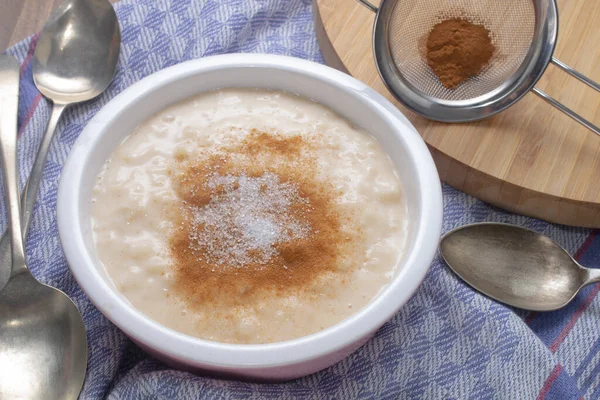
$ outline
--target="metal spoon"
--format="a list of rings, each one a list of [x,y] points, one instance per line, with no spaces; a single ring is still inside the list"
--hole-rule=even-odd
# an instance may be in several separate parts
[[[87,362],[87,348],[86,333],[82,318],[75,304],[61,291],[40,283],[32,276],[27,268],[22,237],[17,170],[17,115],[20,66],[12,56],[0,55],[0,148],[2,163],[2,172],[9,218],[9,230],[11,238],[12,269],[9,282],[0,293],[0,388],[0,399],[76,399],[84,381]]]
[[[46,23],[38,39],[33,60],[33,76],[35,84],[42,94],[54,103],[50,119],[39,149],[28,181],[21,196],[22,224],[26,236],[28,229],[49,148],[60,116],[68,105],[89,100],[99,95],[109,86],[116,72],[120,46],[120,29],[115,12],[108,0],[65,0],[53,12]],[[10,273],[10,242],[6,232],[0,241],[0,289],[4,286]]]
[[[446,234],[441,240],[440,248],[442,256],[454,272],[475,289],[496,300],[518,308],[537,311],[551,311],[562,307],[569,303],[583,286],[600,281],[600,270],[586,268],[577,263],[564,249],[547,237],[531,230],[512,225],[496,223],[482,223],[460,227]]]

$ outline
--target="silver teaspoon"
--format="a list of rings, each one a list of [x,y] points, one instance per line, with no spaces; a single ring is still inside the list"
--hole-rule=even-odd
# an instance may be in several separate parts
[[[442,257],[456,274],[475,289],[496,300],[518,308],[537,311],[551,311],[562,307],[569,303],[580,290],[588,284],[600,281],[600,270],[585,268],[576,262],[564,249],[547,237],[531,230],[512,225],[496,223],[482,223],[460,227],[448,233],[441,239],[440,248]]]
[[[37,88],[44,96],[53,102],[51,117],[41,143],[30,175],[21,197],[22,223],[25,234],[27,233],[43,171],[52,139],[60,117],[68,105],[89,100],[99,95],[109,86],[116,72],[121,40],[119,24],[114,10],[108,0],[65,0],[53,12],[46,23],[38,39],[33,60],[33,77]],[[5,233],[0,241],[0,289],[4,286],[10,272],[9,236]]]
[[[82,318],[75,304],[61,291],[38,282],[30,273],[27,267],[22,236],[17,171],[17,115],[20,66],[12,56],[0,55],[0,147],[2,172],[9,218],[9,230],[11,242],[12,268],[9,281],[0,293],[0,399],[76,399],[84,381],[87,362],[87,346],[86,333]]]

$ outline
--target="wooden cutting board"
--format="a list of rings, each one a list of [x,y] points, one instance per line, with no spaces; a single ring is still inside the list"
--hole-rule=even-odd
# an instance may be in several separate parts
[[[380,79],[374,64],[371,45],[374,14],[355,0],[312,0],[318,37],[323,56],[328,64],[352,75],[374,88],[395,104],[411,121],[427,143],[433,156],[442,180],[458,189],[499,207],[518,213],[543,219],[551,222],[584,227],[600,227],[600,137],[589,131],[531,93],[507,110],[486,120],[467,124],[445,124],[427,120],[409,111],[394,100]],[[560,23],[558,44],[555,54],[557,58],[596,81],[600,81],[600,8],[597,0],[558,0]],[[550,65],[537,86],[596,124],[600,126],[600,94]]]

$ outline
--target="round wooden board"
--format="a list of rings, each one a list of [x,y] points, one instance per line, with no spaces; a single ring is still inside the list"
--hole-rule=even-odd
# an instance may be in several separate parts
[[[374,14],[354,0],[312,0],[318,39],[325,61],[332,66],[350,74],[374,88],[390,100],[410,119],[429,146],[442,180],[462,191],[507,210],[557,223],[586,227],[600,227],[600,138],[531,93],[527,95],[510,109],[483,121],[465,124],[445,124],[427,120],[402,107],[386,89],[377,72],[373,59],[371,42]],[[560,20],[559,38],[555,56],[596,81],[600,81],[600,8],[595,0],[558,0]],[[550,65],[537,86],[595,123],[600,125],[600,94]]]

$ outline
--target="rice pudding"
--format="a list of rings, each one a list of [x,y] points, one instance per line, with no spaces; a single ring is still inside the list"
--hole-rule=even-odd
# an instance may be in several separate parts
[[[253,89],[224,89],[195,96],[161,111],[140,126],[119,144],[101,171],[95,184],[92,202],[92,225],[97,254],[116,288],[137,309],[171,329],[203,339],[229,343],[269,343],[301,337],[334,325],[366,305],[393,279],[406,242],[407,210],[399,180],[390,159],[372,137],[356,128],[328,108],[304,98],[282,92]]]

